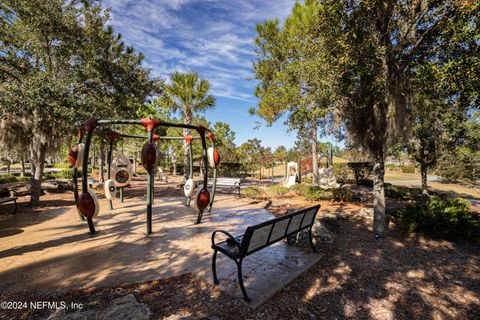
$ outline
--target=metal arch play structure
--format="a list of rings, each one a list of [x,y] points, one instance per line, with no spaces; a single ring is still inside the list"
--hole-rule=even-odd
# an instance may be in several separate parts
[[[156,119],[146,118],[139,120],[99,120],[94,118],[90,118],[79,131],[79,137],[77,145],[69,151],[68,160],[74,167],[73,171],[74,189],[75,200],[79,214],[87,220],[89,229],[91,234],[96,233],[93,218],[99,213],[99,205],[98,200],[94,192],[88,189],[88,157],[93,134],[98,125],[139,125],[143,126],[147,133],[147,141],[142,150],[142,164],[147,171],[147,199],[146,222],[146,234],[152,234],[152,213],[154,178],[154,173],[157,163],[158,150],[154,142],[162,137],[154,134],[155,129],[160,126],[182,128],[194,130],[198,132],[202,147],[202,155],[204,170],[202,185],[201,189],[195,194],[195,201],[198,211],[196,224],[200,223],[203,215],[204,210],[208,207],[210,212],[213,205],[214,196],[216,188],[216,168],[219,164],[220,158],[214,142],[213,134],[206,127],[183,124],[166,122]],[[110,145],[107,161],[107,175],[110,179],[110,168],[113,142],[122,135],[111,130],[109,137]],[[213,168],[214,180],[213,185],[212,196],[211,198],[207,186],[209,165]],[[194,138],[190,136],[184,137],[163,137],[167,139],[185,139],[189,146],[190,163],[192,169],[192,155],[191,142]],[[82,171],[82,193],[78,196],[78,187],[76,186],[77,170],[81,167]],[[213,146],[207,149],[206,136],[207,136]],[[190,177],[193,177],[193,170],[190,170]],[[82,144],[83,137],[85,137],[85,143]],[[187,204],[191,203],[189,198]]]

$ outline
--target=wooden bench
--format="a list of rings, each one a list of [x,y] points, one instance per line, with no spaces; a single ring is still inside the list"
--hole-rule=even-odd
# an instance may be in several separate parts
[[[238,189],[238,195],[240,198],[241,178],[222,177],[218,177],[216,182],[216,186],[222,188],[234,189]],[[208,184],[209,186],[213,186],[213,180],[214,179],[210,178],[208,180]]]
[[[10,202],[14,202],[14,210],[12,214],[16,214],[17,208],[17,204],[16,200],[19,199],[16,197],[9,197],[5,198],[0,198],[0,204],[2,204]]]
[[[217,252],[219,251],[235,261],[237,267],[239,284],[244,298],[247,302],[251,301],[247,294],[243,283],[242,268],[242,262],[244,258],[279,241],[284,239],[305,229],[309,230],[310,243],[314,252],[317,252],[313,243],[312,232],[312,228],[320,205],[311,207],[293,212],[284,216],[267,221],[247,228],[244,234],[236,237],[225,231],[221,230],[217,230],[213,232],[211,237],[213,253],[212,264],[212,271],[215,285],[219,283],[216,272],[216,262]],[[222,233],[228,237],[225,241],[216,243],[215,238],[217,233]]]

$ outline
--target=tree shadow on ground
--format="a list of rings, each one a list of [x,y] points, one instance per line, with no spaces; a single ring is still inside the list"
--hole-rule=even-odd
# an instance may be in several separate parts
[[[420,236],[406,237],[393,227],[387,238],[375,239],[371,231],[371,221],[352,214],[350,219],[338,221],[342,231],[337,232],[334,243],[324,244],[321,250],[322,260],[257,309],[251,310],[241,302],[218,291],[214,286],[195,276],[186,276],[158,281],[154,280],[135,285],[120,285],[127,290],[137,290],[135,294],[139,300],[148,303],[155,317],[182,314],[198,317],[216,315],[223,319],[255,318],[260,319],[341,319],[480,319],[480,269],[479,244],[462,244],[426,239]],[[178,242],[165,240],[165,232],[189,233],[185,230],[194,226],[193,215],[191,224],[176,228],[161,228],[162,224],[168,224],[177,213],[174,209],[163,213],[161,209],[155,211],[154,226],[156,233],[150,237],[140,237],[135,241],[123,242],[122,237],[138,233],[138,226],[145,223],[143,217],[144,209],[137,209],[129,215],[124,213],[113,214],[98,225],[99,237],[114,237],[115,241],[95,246],[40,262],[34,262],[0,274],[0,282],[7,284],[13,281],[35,281],[38,287],[48,288],[54,282],[67,281],[70,287],[95,287],[98,283],[115,285],[113,288],[97,289],[103,292],[110,292],[117,287],[118,279],[127,279],[131,283],[152,279],[184,274],[187,266],[195,265],[202,257],[203,253],[185,249]],[[8,254],[23,254],[30,251],[54,247],[62,242],[88,243],[89,239],[85,234],[23,248],[13,248]],[[50,266],[57,266],[58,273],[47,273],[42,277],[15,279],[16,274],[27,274],[32,270],[42,270]],[[158,259],[171,262],[168,269],[159,268],[161,264]],[[76,299],[87,299],[91,294],[79,292]],[[346,210],[346,206],[339,205],[336,211]],[[232,221],[232,227],[239,227],[239,221]]]
[[[394,230],[385,239],[375,239],[369,230],[369,223],[364,219],[338,221],[344,231],[338,235],[335,242],[324,246],[325,257],[320,262],[264,305],[257,312],[267,311],[279,316],[286,312],[292,314],[286,305],[279,302],[290,300],[289,296],[294,295],[301,297],[293,310],[292,318],[306,318],[310,312],[320,318],[413,319],[474,319],[480,317],[480,263],[478,255],[479,244],[456,244],[444,241],[427,240],[422,237],[406,240],[401,233]]]

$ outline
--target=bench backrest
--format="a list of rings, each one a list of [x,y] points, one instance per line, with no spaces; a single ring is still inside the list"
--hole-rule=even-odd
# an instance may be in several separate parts
[[[221,177],[217,178],[217,184],[232,185],[232,186],[236,184],[240,184],[241,180],[240,178],[230,178]],[[208,181],[209,183],[213,183],[213,179],[211,178],[209,178]]]
[[[264,248],[272,244],[285,238],[290,235],[311,227],[315,221],[316,215],[321,205],[317,205],[312,207],[311,207],[294,212],[281,217],[277,218],[252,226],[248,227],[243,238],[241,249],[242,256],[246,256]]]

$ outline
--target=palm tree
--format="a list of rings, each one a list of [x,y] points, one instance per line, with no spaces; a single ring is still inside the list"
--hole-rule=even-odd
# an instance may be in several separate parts
[[[193,115],[196,113],[203,112],[215,105],[215,97],[209,93],[211,86],[210,82],[206,79],[200,78],[197,72],[188,72],[184,73],[175,71],[170,74],[170,83],[165,85],[164,92],[164,96],[160,100],[161,105],[173,112],[181,112],[184,124],[192,124]],[[187,179],[189,173],[188,146],[184,141],[184,178]],[[190,134],[190,129],[184,129],[183,133],[186,135]]]

